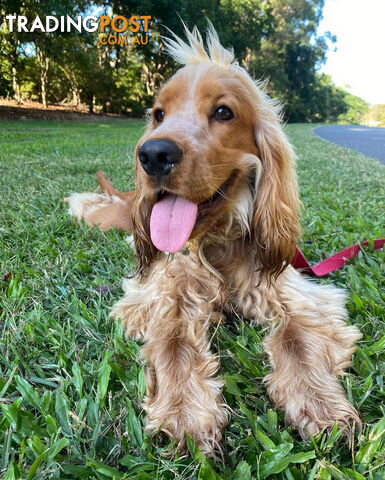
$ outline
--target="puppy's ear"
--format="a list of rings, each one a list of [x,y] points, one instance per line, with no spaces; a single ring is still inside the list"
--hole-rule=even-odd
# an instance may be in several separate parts
[[[274,275],[278,276],[293,259],[297,240],[300,235],[298,190],[294,162],[294,152],[279,124],[278,119],[273,119],[277,121],[262,125],[256,129],[256,140],[262,167],[262,174],[256,196],[253,219],[253,232],[254,238],[257,243],[257,262],[263,274],[270,278]]]

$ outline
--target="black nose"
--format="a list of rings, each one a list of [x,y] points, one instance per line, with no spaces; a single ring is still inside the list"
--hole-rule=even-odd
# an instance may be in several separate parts
[[[148,140],[141,146],[138,153],[140,162],[141,162],[143,168],[148,175],[155,176],[160,176],[169,174],[173,166],[181,160],[182,156],[182,150],[172,141],[165,139],[161,139],[159,140]]]

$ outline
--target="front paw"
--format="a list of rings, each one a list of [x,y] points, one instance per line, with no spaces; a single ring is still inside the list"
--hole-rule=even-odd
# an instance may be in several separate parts
[[[200,448],[201,452],[208,456],[213,456],[215,450],[218,450],[223,431],[228,422],[228,415],[226,411],[222,411],[210,412],[206,411],[196,412],[189,408],[182,409],[178,411],[163,412],[163,416],[158,416],[160,413],[150,406],[145,407],[147,414],[146,430],[152,433],[163,432],[176,441],[176,450],[183,452],[187,449],[186,444],[186,433],[192,438],[195,444]]]
[[[330,430],[335,424],[344,429],[344,435],[350,439],[354,432],[354,428],[361,429],[361,421],[358,413],[345,397],[341,398],[320,400],[316,398],[304,398],[293,400],[287,404],[286,408],[285,421],[297,429],[303,439],[307,440],[321,431],[326,430]]]
[[[176,441],[176,449],[182,452],[186,450],[186,432],[206,456],[212,456],[219,446],[223,431],[229,420],[229,412],[220,392],[222,381],[215,379],[211,379],[211,387],[207,389],[197,389],[193,391],[182,393],[176,384],[173,390],[171,387],[160,395],[151,388],[147,371],[147,383],[150,396],[144,403],[144,408],[147,413],[147,419],[146,430],[153,433],[163,432]]]
[[[148,323],[148,314],[146,310],[148,297],[145,289],[141,288],[141,285],[138,281],[137,277],[124,279],[122,283],[123,290],[125,290],[125,296],[115,303],[111,311],[111,316],[116,319],[120,319],[125,332],[126,337],[136,340],[142,339],[145,335]]]

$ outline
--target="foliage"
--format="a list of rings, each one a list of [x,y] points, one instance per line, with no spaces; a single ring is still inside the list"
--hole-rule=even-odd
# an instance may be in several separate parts
[[[341,92],[344,96],[344,101],[348,107],[347,111],[339,115],[338,120],[339,123],[356,124],[362,124],[365,120],[369,111],[369,105],[362,99],[347,92],[340,89]]]
[[[270,0],[274,22],[270,35],[262,39],[261,48],[253,54],[250,64],[250,70],[254,72],[257,77],[267,77],[269,81],[268,91],[272,96],[282,98],[286,108],[286,117],[290,122],[303,121],[334,121],[337,114],[343,112],[346,108],[341,95],[336,89],[329,78],[324,75],[317,75],[317,68],[324,61],[329,41],[335,41],[334,37],[328,34],[323,37],[317,36],[317,28],[321,18],[324,0]]]
[[[0,31],[0,96],[5,97],[13,93],[12,85],[11,66],[7,53],[8,52],[6,38],[6,32],[1,30]]]
[[[35,81],[39,86],[40,100],[46,106],[48,103],[48,76],[50,64],[53,60],[61,61],[61,53],[62,39],[68,34],[57,31],[54,34],[42,32],[38,29],[33,32],[16,32],[15,25],[12,33],[5,31],[0,38],[2,47],[8,58],[12,72],[12,86],[17,97],[19,97],[20,84],[23,76],[23,71],[21,63],[24,59],[32,56],[28,52],[28,47],[33,47],[35,61],[38,68],[38,75]],[[0,13],[1,17],[11,13],[17,15],[25,15],[30,21],[38,15],[42,20],[47,15],[52,15],[53,11],[58,16],[66,14],[72,16],[78,15],[85,7],[83,0],[46,0],[38,2],[34,0],[6,0],[2,3]]]
[[[371,107],[368,115],[369,116],[369,120],[371,120],[375,125],[384,127],[385,125],[385,104],[378,104],[380,105],[375,105]]]
[[[53,12],[57,15],[67,14],[71,16],[92,12],[130,17],[133,12],[152,15],[151,37],[148,45],[128,47],[118,45],[98,46],[99,33],[44,33],[37,31],[32,33],[0,32],[0,95],[13,95],[19,101],[37,98],[45,104],[67,103],[76,107],[81,103],[87,105],[90,111],[97,109],[104,112],[126,113],[134,116],[150,105],[158,88],[176,69],[174,62],[164,54],[161,35],[169,34],[168,28],[183,37],[182,19],[189,26],[197,25],[202,32],[207,26],[206,17],[212,20],[225,47],[233,47],[237,60],[258,77],[270,77],[269,93],[283,99],[286,105],[286,116],[289,121],[333,121],[347,110],[343,94],[322,76],[317,74],[318,67],[324,61],[329,41],[335,40],[331,35],[317,36],[317,28],[322,16],[324,0],[200,0],[192,2],[188,0],[101,0],[39,0],[3,0],[0,13],[24,14],[31,20],[38,14],[42,17]]]
[[[213,348],[221,357],[221,373],[225,379],[224,395],[233,412],[223,439],[223,457],[207,461],[189,440],[190,458],[167,458],[171,444],[158,436],[153,441],[143,431],[145,416],[140,406],[145,389],[142,363],[138,358],[139,343],[124,338],[121,327],[107,316],[110,307],[122,294],[120,287],[121,278],[131,274],[136,260],[122,233],[115,231],[104,233],[78,224],[68,216],[62,198],[72,191],[92,191],[96,184],[94,172],[102,168],[121,191],[133,187],[133,147],[144,128],[144,123],[131,120],[104,120],[96,123],[80,122],[9,121],[0,123],[0,190],[8,193],[0,198],[0,477],[7,479],[54,479],[206,480],[309,479],[380,480],[384,478],[385,433],[384,400],[385,357],[384,252],[367,249],[342,270],[318,282],[334,284],[347,289],[350,320],[364,333],[349,373],[342,381],[350,399],[360,410],[364,425],[363,434],[355,439],[352,453],[338,430],[304,443],[270,403],[262,379],[270,369],[261,343],[266,331],[244,319],[233,317],[213,330]],[[385,168],[374,160],[324,141],[313,134],[311,125],[288,125],[288,133],[297,151],[299,180],[304,211],[303,219],[304,237],[301,247],[313,262],[358,240],[383,236],[384,212],[379,208],[385,177]]]
[[[338,118],[346,112],[348,108],[348,105],[345,99],[345,93],[342,89],[335,86],[330,76],[325,74],[321,74],[316,77],[315,97],[313,110],[311,113],[310,117],[312,121],[321,121],[336,122]]]

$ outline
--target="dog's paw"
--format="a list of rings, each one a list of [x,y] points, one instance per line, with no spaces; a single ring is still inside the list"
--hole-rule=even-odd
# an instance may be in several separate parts
[[[300,409],[294,405],[288,405],[286,410],[285,421],[297,429],[303,439],[306,440],[324,430],[330,430],[336,423],[340,429],[344,429],[344,435],[350,439],[356,427],[359,431],[361,427],[361,421],[358,413],[352,405],[344,397],[335,402],[326,400],[322,401],[313,399],[302,400]]]
[[[129,218],[129,214],[128,205],[122,199],[117,196],[106,193],[93,193],[86,192],[82,193],[73,193],[63,201],[69,205],[68,214],[76,217],[78,221],[84,220],[90,226],[96,226],[102,231],[106,231],[114,227],[124,231],[131,230],[131,222]]]
[[[88,215],[97,209],[102,207],[109,203],[110,199],[109,195],[86,192],[82,193],[73,193],[68,197],[64,198],[64,202],[68,204],[68,214],[76,217],[79,221],[82,219],[86,219]]]
[[[174,412],[165,412],[164,417],[154,416],[158,413],[152,407],[148,405],[144,407],[147,411],[147,419],[146,430],[154,434],[160,431],[165,433],[170,437],[175,440],[176,444],[175,449],[179,452],[183,452],[187,450],[186,441],[186,434],[188,434],[199,448],[202,453],[209,457],[214,456],[215,452],[220,450],[220,442],[223,431],[228,422],[229,418],[228,411],[224,408],[217,408],[211,411],[202,407],[199,412],[189,407],[182,409],[176,407]]]
[[[186,451],[186,433],[192,438],[195,443],[205,455],[212,456],[219,449],[222,433],[229,420],[229,408],[225,403],[221,393],[222,380],[217,378],[208,378],[205,383],[195,382],[192,375],[184,383],[179,376],[179,383],[173,386],[169,385],[165,387],[163,383],[158,383],[153,369],[146,369],[147,396],[143,405],[147,413],[147,419],[146,430],[153,433],[163,432],[176,441],[176,450],[182,452]]]
[[[142,339],[146,332],[148,321],[148,314],[146,310],[147,291],[143,289],[137,277],[123,279],[122,286],[125,293],[124,297],[114,304],[111,311],[111,316],[116,319],[120,319],[125,333],[126,337],[136,340]]]

